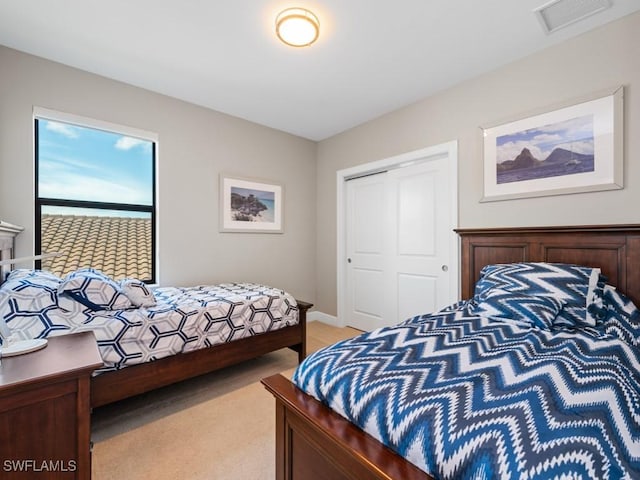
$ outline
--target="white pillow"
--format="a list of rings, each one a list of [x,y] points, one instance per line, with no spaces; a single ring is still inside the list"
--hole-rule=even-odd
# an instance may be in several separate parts
[[[89,308],[95,311],[102,310],[121,310],[129,308],[133,306],[128,297],[120,291],[120,288],[117,282],[101,272],[92,268],[86,268],[77,270],[68,274],[59,286],[58,291],[59,295],[65,294]]]

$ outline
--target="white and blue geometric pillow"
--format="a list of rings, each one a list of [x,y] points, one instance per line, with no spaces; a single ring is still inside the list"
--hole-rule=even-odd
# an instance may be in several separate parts
[[[64,318],[60,317],[57,301],[57,289],[62,280],[58,277],[49,272],[37,270],[19,269],[13,271],[7,276],[7,280],[0,286],[0,316],[18,339],[44,338],[56,332],[70,329]]]
[[[57,294],[57,289],[62,280],[49,272],[36,270],[19,269],[13,271],[8,275],[6,280],[0,287],[0,298],[8,301],[10,300],[16,303],[20,311],[27,312],[36,312],[44,308],[56,306]]]
[[[129,299],[134,306],[139,307],[151,307],[157,304],[154,294],[144,282],[138,279],[128,278],[120,281],[120,286],[121,290]]]
[[[61,295],[65,294],[94,311],[103,310],[122,310],[130,308],[133,306],[128,297],[120,291],[120,288],[117,282],[96,269],[90,268],[85,268],[69,273],[58,287],[58,294]]]
[[[17,269],[10,271],[6,278],[7,283],[24,279],[33,285],[40,285],[47,286],[58,285],[62,280],[60,277],[46,270],[26,269]]]
[[[524,323],[542,329],[551,330],[555,319],[564,306],[563,301],[551,296],[532,296],[497,288],[493,288],[472,299],[469,310],[474,315],[483,317],[514,320],[520,323]]]
[[[494,287],[531,296],[553,297],[563,302],[564,306],[554,321],[554,327],[568,327],[573,328],[587,326],[595,326],[598,320],[591,312],[588,307],[602,297],[604,285],[604,277],[600,274],[600,269],[569,264],[525,262],[521,263],[486,265],[481,271],[480,277],[475,287],[475,295],[480,296]]]

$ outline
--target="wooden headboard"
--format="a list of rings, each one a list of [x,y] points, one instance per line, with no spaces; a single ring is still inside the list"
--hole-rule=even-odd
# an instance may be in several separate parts
[[[594,226],[538,227],[514,228],[456,229],[461,238],[461,293],[463,300],[472,297],[475,284],[479,277],[480,270],[487,264],[521,262],[541,262],[568,263],[600,268],[610,284],[615,286],[633,300],[635,304],[640,306],[640,225],[604,225]]]

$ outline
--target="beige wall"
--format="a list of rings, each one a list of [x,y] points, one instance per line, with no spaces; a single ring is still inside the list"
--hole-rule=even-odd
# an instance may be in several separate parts
[[[0,219],[27,227],[18,240],[18,255],[27,255],[33,252],[33,107],[37,106],[150,131],[159,134],[159,163],[158,167],[160,275],[162,285],[182,285],[241,280],[263,282],[287,289],[299,298],[313,301],[315,296],[315,169],[316,143],[236,118],[6,48],[0,46]],[[285,186],[284,234],[218,233],[218,177],[220,172],[279,181]]]
[[[336,170],[455,140],[459,141],[459,227],[618,223],[640,223],[640,136],[632,134],[640,127],[640,63],[634,48],[640,43],[640,14],[635,14],[577,38],[457,86],[317,144],[226,115],[8,49],[0,46],[0,219],[28,227],[18,241],[18,255],[32,252],[33,211],[32,109],[34,105],[156,132],[159,136],[160,283],[174,285],[251,279],[284,287],[302,299],[315,302],[319,311],[336,315]],[[625,186],[623,190],[482,203],[482,179],[479,127],[484,126],[618,85],[625,85]],[[218,176],[220,171],[275,180],[285,183],[285,235],[218,234]]]
[[[318,148],[317,177],[318,210],[317,217],[317,308],[324,313],[336,315],[336,171],[345,168],[453,140],[459,140],[459,227],[467,227],[604,224],[615,223],[640,223],[640,71],[638,48],[640,44],[640,14],[634,14],[577,38],[494,71],[319,143]],[[484,126],[618,85],[625,86],[624,140],[624,162],[625,188],[621,190],[482,203],[482,162],[479,127]]]

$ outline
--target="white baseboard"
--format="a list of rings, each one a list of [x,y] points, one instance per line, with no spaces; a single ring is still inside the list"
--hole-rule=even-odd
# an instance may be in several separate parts
[[[307,313],[307,322],[315,321],[319,321],[335,327],[344,327],[341,322],[339,322],[337,317],[322,312],[316,311],[311,311]]]

